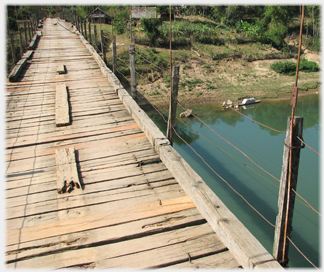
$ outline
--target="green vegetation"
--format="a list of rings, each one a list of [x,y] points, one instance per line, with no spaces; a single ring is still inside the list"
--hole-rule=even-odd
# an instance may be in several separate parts
[[[295,75],[296,73],[296,69],[297,65],[295,62],[289,61],[279,61],[274,63],[269,67],[273,70],[278,73],[286,75]],[[320,69],[317,63],[312,61],[309,61],[305,59],[301,59],[299,69],[300,71],[309,72],[316,72]]]

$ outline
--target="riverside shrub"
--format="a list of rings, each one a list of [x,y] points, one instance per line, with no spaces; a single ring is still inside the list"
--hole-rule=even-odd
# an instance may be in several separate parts
[[[278,73],[286,75],[295,75],[296,73],[296,69],[297,65],[295,62],[289,61],[279,61],[274,63],[269,67],[273,70]],[[319,67],[317,63],[312,61],[309,61],[305,59],[301,59],[300,63],[299,70],[305,72],[315,72],[319,71]]]

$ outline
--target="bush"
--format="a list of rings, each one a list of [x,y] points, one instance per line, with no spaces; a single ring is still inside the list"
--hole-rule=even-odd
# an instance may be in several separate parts
[[[126,32],[127,27],[126,23],[129,18],[129,12],[127,11],[123,11],[119,13],[118,13],[115,18],[113,22],[113,27],[117,34],[121,34],[125,32]]]
[[[8,17],[8,29],[14,31],[18,31],[18,25],[16,19],[12,18],[13,17]]]
[[[296,70],[297,64],[293,62],[289,61],[278,61],[270,66],[271,69],[278,73],[280,73],[286,75],[294,75],[296,74]],[[299,70],[305,72],[316,72],[320,69],[317,63],[312,61],[309,61],[305,59],[301,59],[300,63]]]
[[[286,75],[295,75],[296,69],[296,63],[295,63],[291,61],[279,61],[274,63],[269,67],[273,70],[278,73]]]
[[[145,32],[150,41],[151,46],[152,45],[155,45],[157,40],[160,36],[161,34],[158,28],[156,27],[161,23],[161,19],[160,18],[156,19],[150,19],[142,18],[140,21],[143,26]]]
[[[260,39],[261,42],[265,40],[269,41],[267,42],[271,41],[272,46],[279,50],[280,50],[286,46],[285,38],[288,31],[288,28],[282,25],[279,25],[279,26],[271,28],[265,33],[265,39],[264,37]]]
[[[305,60],[307,59],[302,59],[300,63],[299,69],[302,71],[307,72],[315,72],[319,71],[320,68],[319,67],[317,63],[316,62]]]
[[[221,39],[214,37],[208,36],[204,36],[196,35],[195,38],[196,41],[201,43],[204,44],[211,44],[221,46],[219,45],[224,45],[225,43],[223,39]]]

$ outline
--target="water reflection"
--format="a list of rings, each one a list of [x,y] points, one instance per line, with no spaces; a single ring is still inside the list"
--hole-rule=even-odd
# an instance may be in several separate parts
[[[226,180],[270,221],[274,224],[277,212],[278,190],[279,183],[250,162],[247,158],[213,133],[204,125],[195,118],[188,118],[175,121],[177,133],[189,143],[204,159],[214,170]],[[206,104],[192,107],[194,112],[215,131],[240,149],[267,171],[276,177],[280,179],[282,160],[283,142],[286,135],[262,126],[251,121],[232,110],[223,110],[220,104]],[[273,239],[274,229],[257,214],[220,179],[179,139],[175,136],[174,147],[187,161],[226,205],[266,248],[271,254]],[[315,265],[319,266],[319,216],[308,207],[301,199],[297,198],[294,212],[292,240],[307,256]],[[305,148],[301,153],[297,190],[315,209],[319,209],[319,159],[317,154]],[[239,108],[241,112],[256,121],[280,131],[285,131],[287,126],[287,120],[291,113],[290,101],[263,101],[247,109]],[[305,141],[316,150],[319,150],[319,100],[317,95],[309,95],[298,99],[295,115],[304,117],[304,127],[303,136]],[[311,267],[309,263],[290,245],[289,253],[290,267]],[[165,134],[166,125],[162,118],[155,113],[148,114]],[[163,113],[167,119],[167,109]]]

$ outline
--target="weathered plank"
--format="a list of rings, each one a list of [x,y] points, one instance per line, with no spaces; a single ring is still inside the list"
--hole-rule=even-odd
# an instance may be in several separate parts
[[[105,241],[105,243],[122,240],[120,239],[128,240],[136,237],[137,238],[160,232],[164,232],[171,229],[176,229],[182,227],[202,224],[206,222],[201,215],[196,209],[188,209],[182,211],[155,216],[124,223],[121,225],[115,225],[89,230],[90,231],[77,232],[64,236],[57,236],[24,243],[21,243],[18,252],[16,249],[16,245],[8,246],[7,257],[7,261],[12,261],[16,258],[19,260],[28,257],[32,257],[36,258],[38,254],[43,254],[47,252],[54,252],[63,248],[72,250],[76,246],[81,246],[85,247]],[[19,254],[15,256],[17,252]]]
[[[58,74],[64,74],[66,72],[65,67],[65,65],[61,63],[57,65],[57,69],[56,70]]]
[[[8,77],[9,81],[11,82],[15,82],[17,79],[19,75],[19,74],[23,69],[27,62],[27,58],[23,58],[18,61],[18,62],[14,67],[10,73]]]
[[[68,93],[66,85],[63,83],[59,83],[61,84],[57,84],[56,88],[55,105],[55,120],[56,126],[62,126],[69,125],[70,123],[70,109],[68,99]]]
[[[37,33],[35,33],[32,38],[30,44],[29,42],[28,48],[29,50],[34,49],[35,49],[37,42],[39,37]]]
[[[68,148],[60,148],[55,151],[56,156],[57,180],[57,191],[59,194],[68,193],[75,189],[83,189],[85,184],[81,184],[79,178],[76,162],[75,155],[75,149],[72,147]]]
[[[239,268],[240,264],[233,257],[233,256],[230,251],[227,250],[222,252],[218,252],[212,255],[205,256],[198,258],[193,258],[193,256],[190,257],[190,260],[188,257],[188,261],[165,267],[168,269],[177,269],[181,268],[192,269],[215,269],[213,268],[222,269]]]
[[[193,208],[195,207],[188,197],[180,197],[182,198],[167,200],[162,202],[160,201],[140,206],[133,207],[105,213],[92,215],[64,221],[56,222],[45,225],[41,225],[28,228],[24,228],[20,230],[11,230],[7,231],[7,245],[11,245],[18,242],[18,236],[20,233],[20,243],[24,242],[47,238],[50,237],[92,229],[136,220],[139,218],[146,218],[155,216],[179,211]]]

